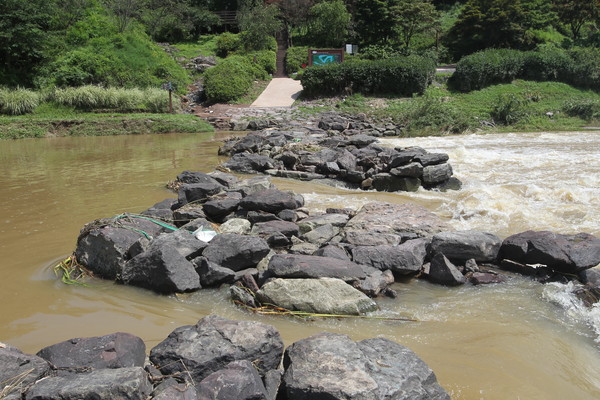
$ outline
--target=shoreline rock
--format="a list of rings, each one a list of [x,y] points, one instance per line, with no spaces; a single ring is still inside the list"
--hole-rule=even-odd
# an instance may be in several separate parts
[[[391,340],[377,338],[354,342],[347,336],[339,334],[321,333],[291,344],[285,351],[279,333],[273,326],[257,322],[230,320],[212,315],[203,318],[195,325],[176,328],[167,338],[150,350],[149,359],[141,365],[111,364],[97,361],[105,356],[111,342],[120,337],[137,342],[142,340],[127,333],[118,333],[95,338],[76,338],[51,346],[39,352],[47,355],[52,348],[52,364],[37,356],[24,354],[17,349],[0,343],[0,358],[3,362],[0,385],[0,391],[10,400],[76,399],[169,400],[189,400],[210,398],[248,400],[284,398],[288,400],[301,400],[314,396],[344,399],[382,399],[386,398],[411,399],[416,398],[449,399],[449,395],[438,383],[434,372],[411,350]],[[122,359],[140,359],[139,349],[134,346],[120,346]],[[10,378],[24,377],[19,383],[9,387]],[[101,343],[99,348],[94,348],[94,343]],[[144,349],[141,359],[146,359]],[[335,363],[336,368],[327,368]]]

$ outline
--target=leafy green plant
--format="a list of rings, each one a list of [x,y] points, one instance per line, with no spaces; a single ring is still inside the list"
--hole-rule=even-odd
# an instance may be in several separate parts
[[[209,102],[222,102],[224,103],[231,102],[243,96],[250,90],[253,80],[253,72],[251,63],[244,57],[239,56],[228,58],[214,67],[206,71],[204,75],[204,84],[207,97]]]
[[[285,60],[286,64],[286,71],[288,74],[292,74],[301,70],[302,66],[308,65],[308,55],[309,47],[303,46],[295,46],[287,49],[286,58]]]
[[[235,34],[230,32],[225,32],[218,36],[216,43],[216,52],[217,56],[225,58],[230,54],[235,52],[241,49],[242,43],[239,34]]]
[[[527,102],[523,97],[513,94],[505,94],[499,96],[497,100],[493,105],[490,114],[496,124],[505,125],[513,125],[528,116],[528,112],[526,108]]]
[[[600,118],[600,100],[589,99],[581,98],[576,99],[570,99],[564,102],[562,106],[562,110],[568,115],[574,117],[578,117],[588,121]]]

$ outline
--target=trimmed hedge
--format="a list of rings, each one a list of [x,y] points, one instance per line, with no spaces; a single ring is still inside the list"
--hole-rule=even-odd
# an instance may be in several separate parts
[[[429,58],[418,56],[405,57],[374,61],[362,60],[338,64],[333,64],[308,68],[303,74],[302,78],[303,92],[306,96],[316,96],[337,95],[353,93],[372,94],[391,94],[409,96],[416,93],[422,94],[431,82],[435,73],[435,61]]]
[[[303,65],[308,65],[309,60],[308,55],[309,47],[305,46],[298,46],[294,47],[287,48],[285,63],[286,63],[286,73],[289,75],[300,71]]]
[[[540,81],[557,81],[583,88],[600,89],[600,71],[598,67],[600,63],[600,49],[582,48],[572,50],[568,52],[557,48],[549,48],[536,51],[524,51],[505,49],[493,49],[481,51],[462,58],[458,63],[455,71],[448,83],[454,89],[465,92],[481,89],[494,84],[509,83],[515,79],[522,79]]]

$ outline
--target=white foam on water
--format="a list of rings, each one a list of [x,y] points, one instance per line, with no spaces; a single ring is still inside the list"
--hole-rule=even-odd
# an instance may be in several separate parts
[[[561,321],[565,324],[572,324],[575,329],[579,325],[586,325],[595,333],[595,340],[600,346],[600,303],[596,303],[591,307],[586,307],[581,300],[576,297],[572,292],[580,285],[574,282],[570,282],[566,284],[558,283],[549,283],[543,286],[542,297],[548,301],[561,307],[565,311],[566,320]],[[577,329],[581,333],[585,332],[585,329]]]

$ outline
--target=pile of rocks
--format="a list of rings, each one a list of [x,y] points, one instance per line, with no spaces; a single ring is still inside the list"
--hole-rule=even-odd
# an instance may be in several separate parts
[[[146,347],[141,338],[125,333],[117,333],[99,337],[71,339],[42,349],[35,355],[26,354],[11,346],[0,344],[0,392],[5,400],[81,399],[164,400],[225,399],[248,400],[303,400],[309,398],[352,399],[451,399],[438,383],[435,374],[414,352],[399,344],[381,337],[354,342],[347,335],[323,333],[295,342],[285,350],[279,332],[272,326],[257,322],[235,321],[209,315],[195,325],[178,327],[166,339],[150,350],[149,362],[146,362]]]
[[[366,134],[360,129],[347,129],[342,132],[305,128],[290,130],[276,130],[268,129],[251,133],[244,137],[231,139],[219,149],[219,154],[233,156],[221,166],[232,171],[247,173],[262,173],[274,176],[306,180],[320,180],[327,183],[332,180],[337,184],[342,183],[347,187],[381,191],[415,191],[421,187],[440,190],[459,189],[461,185],[459,180],[454,178],[448,155],[444,153],[430,153],[420,147],[400,148],[391,148],[380,146],[377,137]]]
[[[191,291],[228,284],[234,299],[252,307],[265,303],[275,304],[290,310],[332,314],[362,314],[376,309],[377,305],[371,298],[381,295],[396,296],[389,286],[398,278],[416,276],[444,285],[497,283],[506,280],[498,267],[536,275],[539,280],[548,281],[560,276],[580,274],[583,282],[594,281],[592,268],[600,262],[600,240],[591,235],[583,234],[572,236],[541,232],[525,232],[502,240],[494,234],[477,231],[453,231],[439,218],[424,208],[413,204],[368,203],[359,210],[329,209],[324,213],[312,213],[305,208],[303,196],[275,189],[266,176],[240,181],[234,176],[220,172],[206,173],[185,171],[178,176],[179,196],[159,203],[138,215],[125,215],[95,221],[85,226],[79,237],[75,254],[78,261],[97,276],[166,294]],[[537,263],[545,267],[530,266]]]

